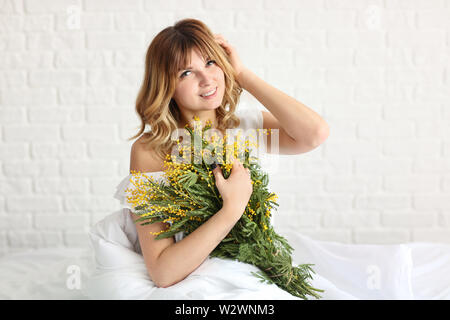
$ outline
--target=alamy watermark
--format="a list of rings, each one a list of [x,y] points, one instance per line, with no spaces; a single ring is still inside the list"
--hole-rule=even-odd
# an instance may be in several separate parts
[[[381,270],[379,266],[375,265],[368,265],[366,269],[366,272],[368,275],[366,283],[368,289],[371,290],[380,290],[381,288]]]
[[[193,131],[196,133],[202,132],[202,136],[195,134],[193,140],[187,129],[177,129],[172,132],[171,137],[172,141],[177,141],[181,137],[178,148],[174,147],[171,153],[171,158],[174,163],[179,164],[196,164],[200,165],[204,162],[205,164],[210,165],[214,163],[219,164],[232,164],[235,158],[244,163],[245,149],[251,149],[249,163],[258,163],[265,169],[276,172],[278,168],[279,154],[279,129],[270,129],[270,156],[267,149],[267,130],[251,128],[247,129],[238,128],[226,130],[226,144],[224,145],[224,138],[222,132],[214,127],[203,132],[201,120],[194,120]],[[202,140],[206,140],[210,143],[210,147],[214,145],[214,152],[207,148],[203,148]],[[233,150],[232,154],[226,152],[227,156],[224,160],[224,147],[228,150]],[[194,152],[192,156],[192,148]]]
[[[365,9],[364,15],[364,19],[366,27],[370,30],[382,30],[384,22],[383,20],[384,18],[382,10],[378,5],[372,4]]]
[[[66,285],[67,289],[72,290],[80,290],[81,288],[81,270],[80,266],[76,265],[69,265],[66,269],[66,273],[69,275],[66,280]]]
[[[81,26],[81,8],[73,5],[66,8],[68,9],[66,10],[67,14],[66,25],[69,30],[79,30]]]

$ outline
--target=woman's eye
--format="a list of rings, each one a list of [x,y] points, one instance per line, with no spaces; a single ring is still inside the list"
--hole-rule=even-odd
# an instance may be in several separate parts
[[[188,72],[192,72],[188,70],[184,72],[180,75],[180,77],[184,77],[187,71]],[[207,64],[211,62],[215,63],[215,61],[213,60],[209,60],[207,63]]]
[[[190,72],[191,71],[186,71],[182,73],[180,77],[184,77],[186,72]]]

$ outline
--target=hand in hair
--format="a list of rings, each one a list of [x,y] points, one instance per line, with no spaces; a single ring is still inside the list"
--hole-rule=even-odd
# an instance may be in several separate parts
[[[227,41],[222,35],[218,34],[214,34],[215,38],[215,39],[222,47],[230,58],[230,61],[236,73],[237,81],[239,82],[240,78],[241,78],[243,73],[246,69],[237,53],[236,49],[231,45],[227,42]],[[242,86],[241,82],[240,83]]]

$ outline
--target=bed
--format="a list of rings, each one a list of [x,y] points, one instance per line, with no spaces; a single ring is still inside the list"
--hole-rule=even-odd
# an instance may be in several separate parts
[[[121,210],[112,214],[89,232],[92,245],[80,248],[53,248],[29,250],[21,253],[8,254],[0,258],[0,299],[153,299],[157,300],[172,299],[245,300],[284,299],[298,299],[273,285],[263,284],[249,273],[257,267],[234,261],[208,257],[203,264],[181,282],[166,288],[157,288],[147,274],[142,255],[136,247],[136,235],[131,231],[129,218]],[[317,288],[326,289],[321,299],[450,299],[450,244],[426,242],[419,242],[391,245],[344,244],[336,242],[315,240],[290,229],[276,231],[286,238],[294,249],[293,256],[294,264],[313,263],[315,272],[312,284]]]

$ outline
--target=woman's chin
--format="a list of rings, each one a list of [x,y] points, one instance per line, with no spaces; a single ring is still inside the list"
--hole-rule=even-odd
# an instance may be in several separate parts
[[[212,103],[209,105],[205,107],[209,110],[213,110],[216,109],[220,107],[220,104],[218,103],[212,104]]]

